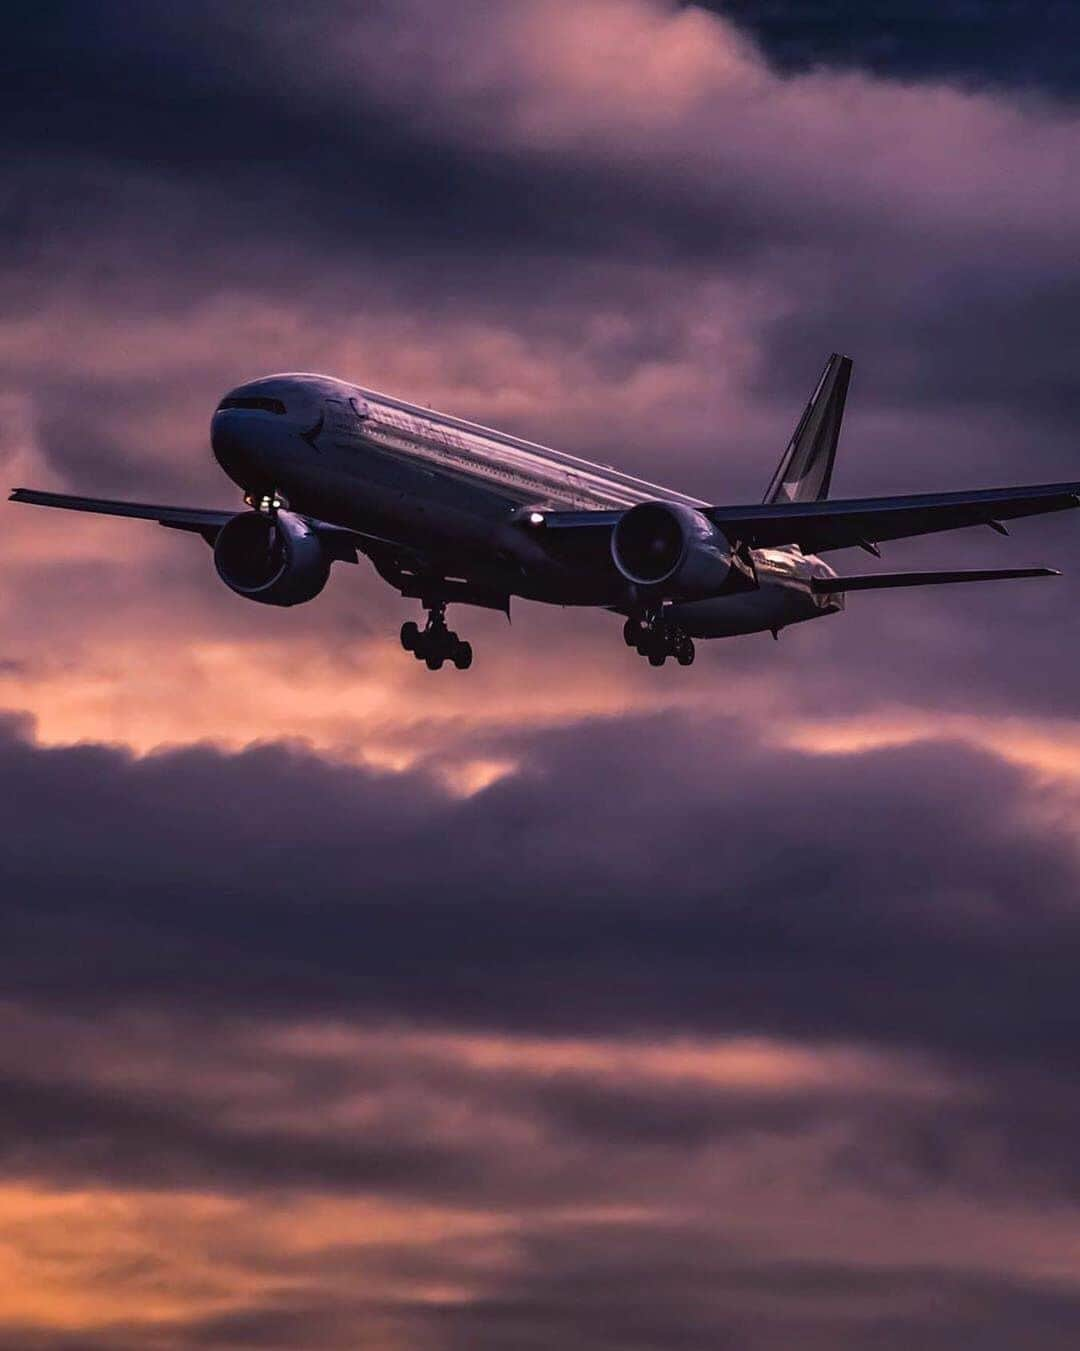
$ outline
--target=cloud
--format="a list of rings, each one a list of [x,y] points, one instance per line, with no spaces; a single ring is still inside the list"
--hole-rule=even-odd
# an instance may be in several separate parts
[[[13,737],[5,744],[3,775],[14,786],[6,811],[3,879],[16,946],[3,964],[13,992],[50,988],[75,1009],[145,998],[243,1008],[355,1011],[522,1027],[617,1026],[628,1018],[658,1029],[692,1025],[767,1035],[863,1036],[895,1045],[949,1044],[959,1053],[1017,1054],[1037,1028],[1044,1057],[1068,1054],[1069,1038],[1047,1030],[1070,999],[1075,867],[1069,781],[1038,787],[1016,768],[958,745],[927,744],[824,757],[766,745],[738,723],[673,716],[492,736],[482,749],[518,768],[469,798],[448,794],[436,765],[394,774],[322,760],[300,748],[267,744],[233,755],[199,746],[138,759],[100,747],[43,750]],[[1029,989],[1014,960],[1018,940],[1044,965],[1038,989]],[[78,962],[76,934],[92,934],[103,960],[88,970]],[[964,970],[965,994],[954,998],[949,972]],[[620,806],[603,808],[618,783]]]
[[[430,1032],[400,1024],[286,1022],[205,1012],[123,1012],[87,1021],[6,1004],[5,1097],[17,1110],[4,1131],[6,1186],[0,1190],[0,1251],[18,1298],[5,1321],[30,1345],[65,1346],[71,1328],[108,1346],[291,1345],[306,1318],[305,1345],[336,1347],[367,1340],[403,1346],[526,1343],[605,1347],[614,1336],[649,1347],[730,1335],[754,1349],[801,1328],[813,1336],[869,1337],[887,1307],[900,1335],[923,1329],[940,1345],[955,1327],[1020,1329],[1051,1313],[1069,1327],[1075,1315],[1075,1277],[1064,1254],[1075,1219],[1075,1194],[1031,1176],[1030,1160],[996,1148],[1026,1106],[1068,1133],[1076,1106],[1056,1098],[1044,1074],[1018,1086],[919,1058],[818,1043],[716,1038],[700,1033],[675,1041]],[[425,1142],[454,1167],[367,1169],[364,1160],[414,1156]]]
[[[402,606],[365,567],[341,570],[315,605],[271,615],[218,587],[203,544],[152,528],[7,507],[0,537],[0,705],[13,712],[0,737],[2,1084],[0,1223],[1,1346],[43,1348],[620,1346],[1071,1346],[1077,1338],[1075,1038],[1077,751],[1073,580],[1026,588],[854,599],[844,619],[766,639],[706,645],[691,672],[653,672],[624,651],[612,616],[541,611],[454,617],[479,653],[468,679],[432,678],[395,647]],[[1074,477],[1077,123],[1064,56],[1009,48],[1013,70],[955,40],[876,51],[862,15],[793,35],[789,10],[622,0],[509,6],[404,4],[118,6],[101,0],[19,15],[0,142],[9,199],[0,272],[0,454],[9,482],[213,505],[230,499],[206,449],[206,418],[224,388],[267,369],[327,369],[728,501],[758,497],[826,351],[852,349],[858,369],[836,482],[844,494]],[[1077,523],[1068,519],[894,547],[888,566],[1072,560]]]
[[[774,0],[696,0],[700,6],[737,21],[762,44],[772,60],[788,71],[822,66],[852,66],[906,79],[959,81],[973,87],[1012,86],[1075,97],[1078,72],[1070,54],[1078,33],[1074,14],[1049,0],[1032,3],[969,3],[964,0],[907,4],[900,10],[888,3],[778,3]]]

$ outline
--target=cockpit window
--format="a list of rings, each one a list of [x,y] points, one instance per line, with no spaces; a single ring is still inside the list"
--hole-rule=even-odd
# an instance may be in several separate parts
[[[234,409],[254,409],[281,415],[286,413],[285,404],[280,400],[275,398],[262,396],[230,396],[222,400],[219,406],[219,410]]]

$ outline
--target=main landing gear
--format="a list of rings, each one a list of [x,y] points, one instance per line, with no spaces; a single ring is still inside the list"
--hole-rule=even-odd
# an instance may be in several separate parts
[[[448,659],[458,670],[466,670],[471,666],[473,657],[472,646],[447,627],[445,620],[445,604],[437,604],[429,607],[429,615],[427,623],[423,629],[410,620],[401,626],[400,637],[403,648],[425,663],[429,670],[439,670]]]
[[[630,616],[625,623],[623,633],[627,646],[634,648],[655,667],[661,667],[669,657],[674,657],[680,665],[689,666],[694,662],[695,648],[692,638],[679,626],[658,614],[641,616]]]

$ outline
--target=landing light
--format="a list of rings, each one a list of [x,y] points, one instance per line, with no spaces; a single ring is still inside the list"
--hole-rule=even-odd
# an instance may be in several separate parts
[[[539,526],[544,524],[545,517],[542,513],[534,511],[529,514],[528,519],[528,523],[533,526]]]
[[[244,503],[258,511],[265,512],[279,509],[287,506],[286,500],[277,494],[265,494],[258,497],[250,493],[244,495]]]

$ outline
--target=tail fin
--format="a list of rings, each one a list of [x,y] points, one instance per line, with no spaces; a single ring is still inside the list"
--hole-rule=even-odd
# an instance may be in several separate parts
[[[830,358],[778,466],[763,500],[765,504],[822,500],[828,496],[833,467],[852,367],[851,358],[834,353]]]

